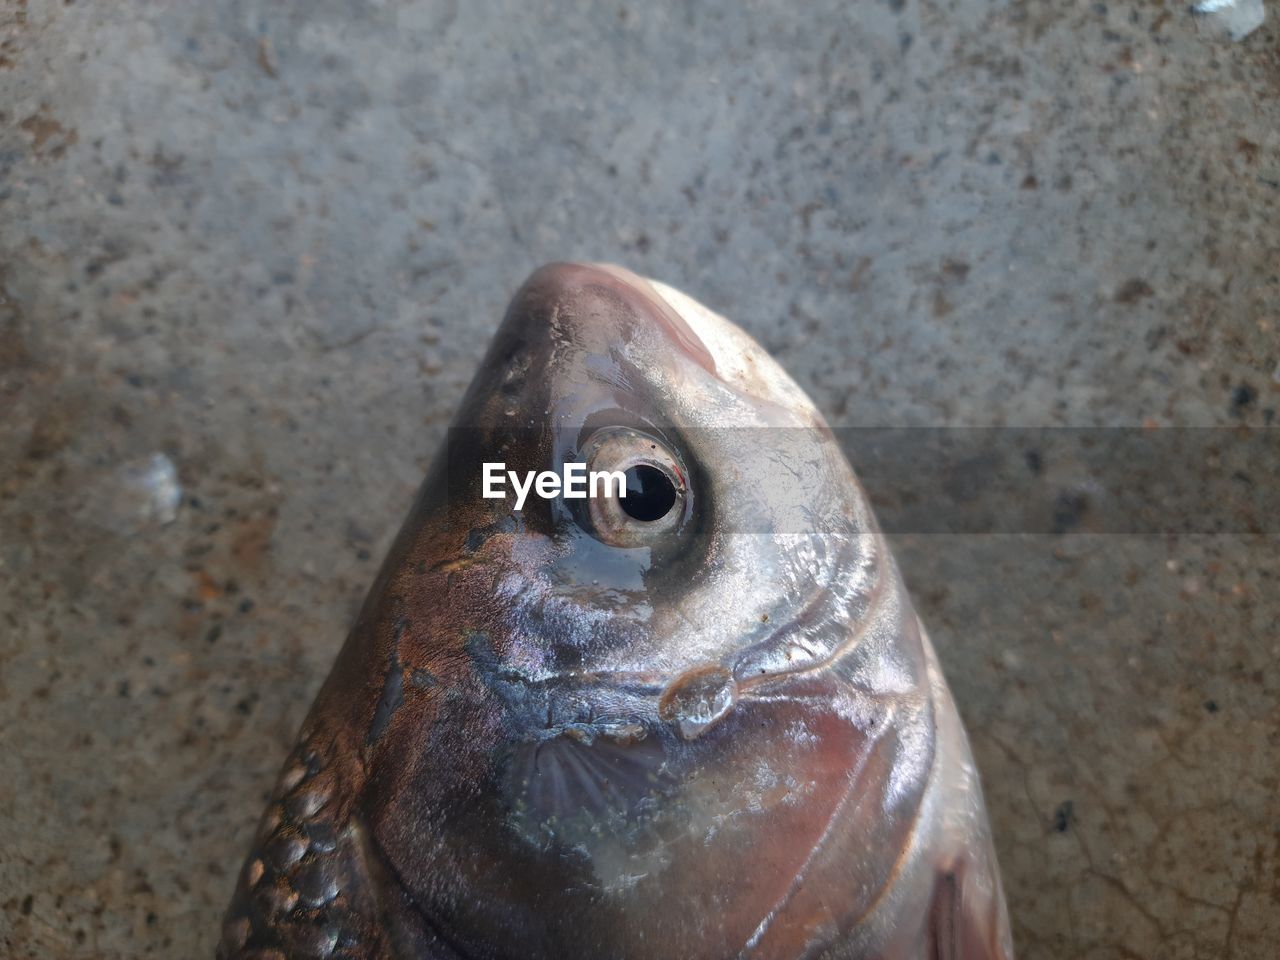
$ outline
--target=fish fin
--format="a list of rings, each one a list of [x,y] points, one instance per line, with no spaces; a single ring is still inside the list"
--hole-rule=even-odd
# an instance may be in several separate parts
[[[936,877],[929,917],[929,946],[924,955],[929,960],[1011,960],[1012,952],[1007,920],[1004,915],[1003,900],[997,885],[993,890],[989,884],[976,882],[976,875],[962,864],[955,869],[941,872]]]

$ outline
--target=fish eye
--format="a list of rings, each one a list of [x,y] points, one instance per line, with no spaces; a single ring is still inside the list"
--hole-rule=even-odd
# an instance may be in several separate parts
[[[593,532],[599,539],[616,546],[646,546],[678,530],[688,516],[691,498],[687,480],[688,473],[678,454],[663,440],[632,427],[606,427],[595,431],[582,448],[589,475],[608,474],[595,495],[588,498],[586,511]]]
[[[634,519],[641,522],[654,522],[660,520],[670,512],[676,501],[676,488],[671,478],[661,470],[647,464],[638,464],[625,469],[625,495],[620,504],[623,511]]]

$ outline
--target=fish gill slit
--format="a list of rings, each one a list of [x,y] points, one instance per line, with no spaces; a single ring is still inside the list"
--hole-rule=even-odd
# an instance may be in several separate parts
[[[861,924],[876,911],[889,890],[893,887],[902,871],[909,854],[918,842],[925,797],[934,781],[941,758],[937,745],[936,736],[932,741],[930,762],[928,772],[925,777],[925,788],[921,791],[919,801],[915,806],[911,815],[911,825],[898,856],[885,882],[871,902],[861,914],[855,918],[850,927],[855,927]],[[936,718],[930,708],[930,724],[936,724]],[[888,729],[889,724],[882,724],[883,729]],[[932,705],[931,697],[928,702]]]
[[[353,843],[368,882],[368,892],[373,901],[374,910],[384,937],[390,942],[393,938],[392,932],[399,926],[393,922],[393,908],[387,901],[384,891],[392,889],[406,891],[407,909],[417,916],[430,933],[434,935],[444,947],[452,952],[450,960],[474,960],[476,954],[467,945],[460,943],[444,924],[421,904],[416,896],[407,893],[411,888],[404,877],[385,854],[369,827],[358,814],[352,814],[347,827],[352,836]]]
[[[887,581],[885,557],[886,549],[881,535],[874,534],[875,547],[874,578],[867,596],[867,606],[855,629],[823,658],[806,666],[744,678],[737,686],[742,696],[761,686],[827,669],[847,655],[866,635],[883,604],[885,588]]]

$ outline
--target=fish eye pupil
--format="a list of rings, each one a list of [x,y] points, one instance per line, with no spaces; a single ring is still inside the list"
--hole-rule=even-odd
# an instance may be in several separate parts
[[[636,464],[625,470],[626,486],[626,495],[618,501],[622,509],[633,519],[644,522],[660,520],[670,512],[676,500],[676,489],[670,477],[658,468],[643,464]]]

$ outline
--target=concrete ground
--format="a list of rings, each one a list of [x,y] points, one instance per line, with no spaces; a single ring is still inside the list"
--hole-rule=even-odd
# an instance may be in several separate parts
[[[612,259],[683,288],[754,332],[839,425],[1264,426],[1280,401],[1280,13],[1241,43],[1228,42],[1177,2],[830,0],[812,3],[505,3],[2,0],[0,37],[0,953],[17,958],[207,957],[268,787],[511,292],[532,267],[554,258]],[[1275,536],[902,536],[898,556],[949,673],[984,779],[1022,958],[1273,958],[1280,930],[1280,554]]]

